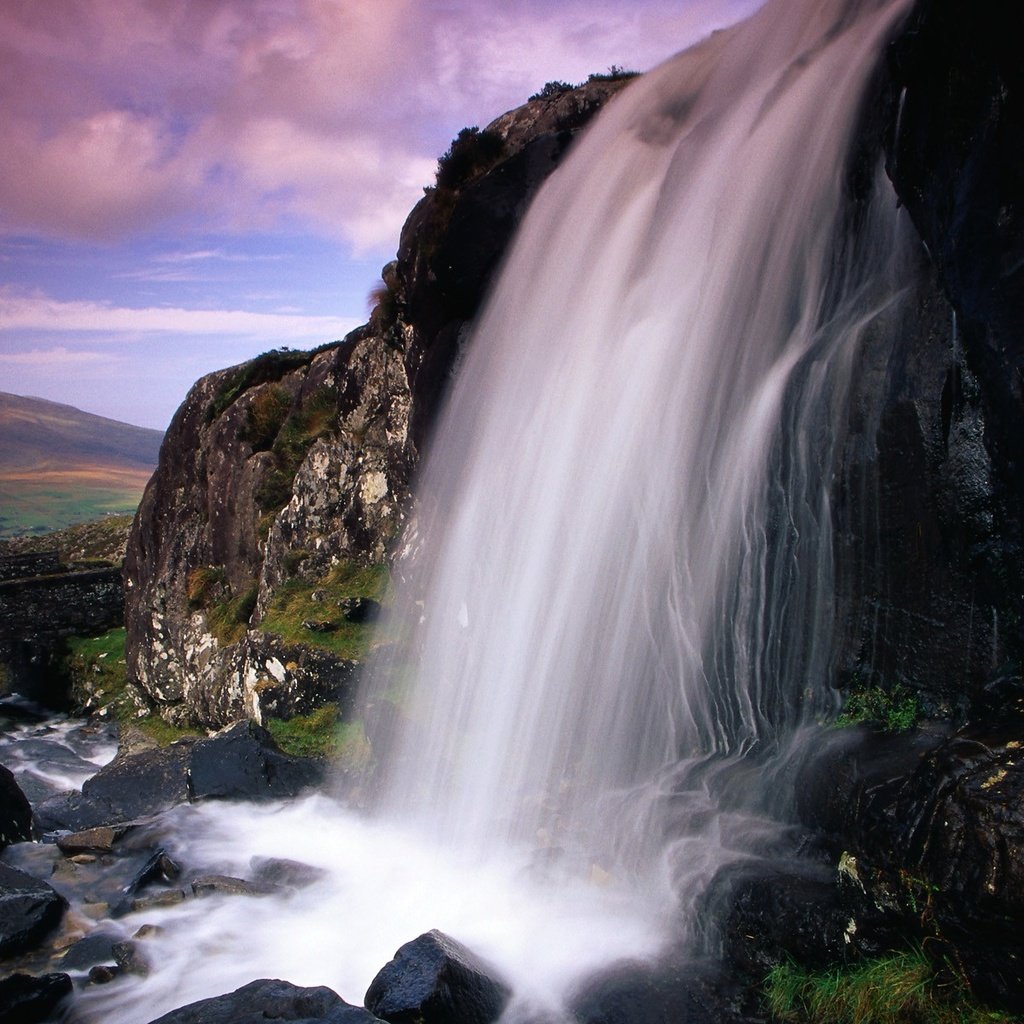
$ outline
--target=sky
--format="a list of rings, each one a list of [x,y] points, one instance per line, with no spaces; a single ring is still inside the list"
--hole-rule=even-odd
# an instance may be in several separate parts
[[[642,72],[759,5],[757,0],[237,0],[0,0],[0,391],[43,397],[126,422],[164,429],[196,378],[275,347],[309,348],[339,338],[366,320],[382,266],[394,257],[402,222],[434,177],[437,158],[464,125],[484,125],[553,80],[577,83],[614,65]]]

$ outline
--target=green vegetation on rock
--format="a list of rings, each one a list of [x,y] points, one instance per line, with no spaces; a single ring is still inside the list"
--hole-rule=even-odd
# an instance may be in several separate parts
[[[913,693],[900,684],[888,690],[878,687],[855,689],[850,693],[845,708],[835,723],[839,728],[863,723],[875,723],[890,731],[906,731],[915,725],[921,714],[920,702]]]
[[[783,965],[770,972],[765,983],[765,1000],[775,1019],[796,1024],[1011,1024],[1013,1017],[978,1006],[963,986],[948,979],[939,979],[921,951],[911,951],[869,961],[857,966],[814,972],[804,971],[792,965]]]
[[[327,704],[309,714],[285,720],[272,718],[267,721],[266,727],[280,748],[288,754],[332,759],[347,768],[357,768],[367,765],[371,753],[360,721],[339,722],[339,710],[336,704]]]
[[[365,622],[350,622],[345,618],[340,603],[349,598],[370,598],[376,601],[383,601],[389,585],[389,571],[385,565],[361,566],[343,561],[313,583],[298,577],[288,581],[279,588],[272,599],[262,623],[262,630],[276,635],[287,642],[313,645],[329,650],[343,659],[360,660],[368,653],[372,640],[373,626]],[[304,623],[319,623],[323,627],[312,631]]]
[[[222,645],[228,645],[236,642],[244,636],[256,604],[259,590],[254,582],[243,589],[208,607],[207,612],[207,625],[210,631]]]
[[[95,637],[73,637],[68,639],[63,667],[69,682],[72,700],[78,707],[103,716],[110,716],[124,726],[132,724],[162,746],[193,732],[169,725],[157,715],[148,712],[128,678],[125,657],[125,628],[119,627]]]

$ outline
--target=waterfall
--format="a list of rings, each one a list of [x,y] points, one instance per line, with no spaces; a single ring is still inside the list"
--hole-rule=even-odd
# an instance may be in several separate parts
[[[776,0],[748,20],[652,71],[617,97],[535,200],[470,344],[419,483],[419,537],[405,565],[395,615],[403,636],[369,680],[370,703],[391,726],[375,728],[384,815],[414,822],[464,851],[523,844],[609,872],[667,872],[675,886],[747,847],[770,803],[764,782],[804,729],[835,711],[830,675],[832,599],[831,483],[848,382],[861,336],[887,314],[898,291],[891,273],[899,235],[894,196],[885,190],[859,219],[847,211],[847,154],[869,78],[904,3]],[[392,708],[398,678],[407,691]]]
[[[267,976],[331,987],[354,1003],[398,946],[431,927],[445,930],[494,962],[511,981],[527,1019],[558,1019],[571,988],[615,960],[657,956],[669,941],[699,956],[709,935],[694,921],[721,866],[761,854],[782,835],[787,809],[786,765],[834,712],[832,482],[841,458],[848,392],[863,339],[896,333],[905,231],[883,174],[849,173],[851,147],[872,73],[909,0],[771,0],[754,16],[640,78],[612,101],[535,199],[466,352],[418,482],[417,512],[382,650],[363,687],[366,722],[376,764],[367,815],[320,795],[287,807],[205,805],[177,809],[161,826],[175,856],[244,878],[254,856],[293,858],[320,869],[317,885],[290,896],[184,905],[147,915],[165,930],[149,940],[153,974],[81,997],[82,1019],[141,1024],[169,1008]]]

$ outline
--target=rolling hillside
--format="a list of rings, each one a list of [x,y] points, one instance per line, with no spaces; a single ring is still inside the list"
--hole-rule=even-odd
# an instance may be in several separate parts
[[[49,401],[0,392],[0,538],[46,532],[111,513],[134,511],[156,463],[162,436],[160,431],[133,426]]]

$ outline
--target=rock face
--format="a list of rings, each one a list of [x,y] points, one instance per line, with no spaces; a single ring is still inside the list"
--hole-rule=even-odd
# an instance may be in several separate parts
[[[11,772],[4,766],[0,764],[0,851],[10,844],[32,839],[32,812],[28,801]]]
[[[321,650],[314,671],[303,669],[304,653],[295,646],[271,653],[261,629],[274,595],[296,580],[312,589],[337,563],[381,564],[398,537],[408,510],[410,477],[461,345],[492,274],[532,195],[563,156],[577,131],[626,81],[601,79],[575,89],[553,88],[479,132],[465,130],[444,159],[438,187],[428,190],[403,229],[397,261],[384,268],[380,300],[368,325],[314,353],[279,351],[199,380],[172,421],[130,536],[125,570],[127,655],[130,674],[164,718],[219,727],[243,717],[291,717],[345,692],[351,666]],[[315,680],[331,681],[318,694]]]
[[[377,1016],[393,1024],[491,1024],[499,1018],[512,992],[495,971],[459,942],[435,929],[403,945],[375,977],[366,994],[365,1005]]]

